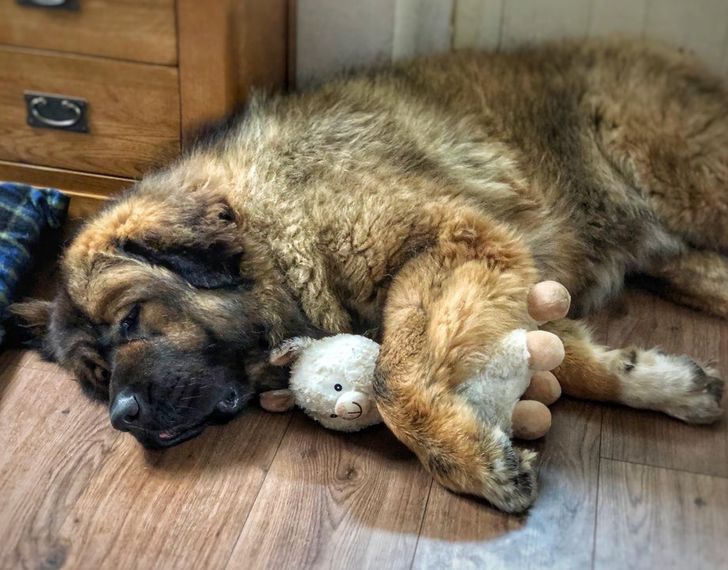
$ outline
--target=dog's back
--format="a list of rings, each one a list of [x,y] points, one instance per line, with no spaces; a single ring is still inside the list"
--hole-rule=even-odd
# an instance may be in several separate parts
[[[643,269],[680,250],[680,239],[666,230],[636,164],[681,134],[687,122],[707,121],[722,109],[711,92],[720,88],[688,57],[666,48],[617,41],[566,42],[504,54],[459,53],[424,59],[390,68],[344,78],[307,93],[252,105],[252,113],[216,145],[205,148],[211,161],[223,154],[242,165],[237,174],[252,193],[244,208],[254,217],[281,230],[295,222],[303,233],[317,233],[309,240],[351,241],[351,234],[363,232],[359,220],[370,218],[368,230],[384,243],[407,241],[400,234],[412,228],[411,212],[420,214],[423,204],[453,200],[507,223],[528,243],[542,275],[562,281],[575,295],[575,310],[588,312],[620,289],[625,272]],[[377,283],[352,284],[361,268],[347,253],[342,274],[334,276],[345,285],[345,294],[357,298]],[[293,213],[303,209],[311,216],[305,222]],[[694,107],[664,118],[688,102]],[[637,148],[639,139],[649,138],[648,148]],[[294,263],[280,250],[283,265]],[[701,96],[710,104],[697,111]],[[399,261],[387,260],[389,272]]]

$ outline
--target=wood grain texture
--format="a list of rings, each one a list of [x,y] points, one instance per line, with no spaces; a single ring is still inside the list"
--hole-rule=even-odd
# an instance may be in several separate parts
[[[170,65],[176,64],[177,58],[174,0],[123,0],[83,0],[79,3],[80,9],[76,11],[35,8],[17,4],[14,0],[0,1],[0,44],[46,49],[142,62]]]
[[[237,101],[246,101],[252,89],[277,90],[287,85],[289,70],[288,58],[295,52],[292,48],[289,52],[289,33],[293,45],[295,45],[295,6],[292,0],[267,0],[263,2],[256,0],[236,0],[233,7],[233,49]],[[295,65],[292,61],[290,73],[294,75]]]
[[[273,0],[262,2],[255,0],[222,0],[218,2],[200,2],[196,0],[177,0],[177,8],[182,135],[183,143],[189,144],[198,130],[206,124],[223,118],[249,97],[253,88],[264,90],[277,90],[285,86],[287,81],[288,34],[289,28],[288,0]]]
[[[595,557],[595,569],[644,569],[648,568],[706,570],[725,568],[727,561],[725,539],[728,533],[728,480],[719,478],[620,462],[602,460],[600,472],[600,488]]]
[[[212,569],[225,567],[289,422],[291,416],[267,414],[259,410],[251,410],[235,422],[223,427],[209,428],[202,437],[183,446],[162,452],[145,452],[128,433],[120,436],[109,458],[72,507],[70,515],[57,532],[58,540],[71,545],[66,554],[69,568],[199,568]]]
[[[179,152],[180,117],[177,69],[79,56],[61,56],[48,52],[0,47],[0,159],[89,172],[133,177],[154,166],[169,160]],[[88,102],[89,134],[31,127],[26,124],[26,109],[23,94],[25,90],[85,98]]]
[[[497,511],[475,500],[453,495],[437,485],[433,485],[414,562],[414,568],[549,568],[580,569],[591,564],[597,492],[597,475],[599,463],[599,440],[601,429],[601,408],[584,402],[563,401],[554,406],[553,427],[545,441],[536,448],[540,451],[539,475],[540,493],[534,506],[525,517],[514,517]]]
[[[728,477],[728,420],[711,426],[691,426],[670,418],[662,414],[609,406],[605,411],[602,455],[607,458],[654,465]],[[718,368],[724,378],[728,375],[728,323],[667,302],[643,292],[634,291],[627,295],[619,308],[605,311],[602,330],[608,344],[615,346],[639,345],[647,347],[658,346],[668,352],[689,355],[701,361],[718,361]]]
[[[721,568],[728,517],[728,478],[687,472],[709,470],[724,459],[723,439],[712,439],[712,428],[687,427],[649,412],[635,412],[565,399],[555,404],[553,429],[538,446],[541,495],[527,517],[509,517],[478,501],[453,495],[433,483],[415,459],[382,426],[351,435],[328,432],[300,413],[273,415],[252,409],[228,426],[209,429],[202,437],[165,452],[144,452],[129,435],[112,431],[104,406],[90,403],[66,374],[29,351],[5,350],[0,359],[0,568],[91,568],[179,570],[205,568],[515,568],[590,568],[595,560],[597,568]],[[665,334],[676,349],[690,351],[728,328],[727,324],[655,299],[642,292],[630,292],[624,302],[594,318],[601,340],[630,340],[650,346]],[[683,471],[616,461],[599,455],[617,455],[616,450],[637,450],[626,459],[680,467]],[[700,349],[728,360],[728,348],[720,341]],[[600,453],[601,420],[615,414],[627,414],[604,424]],[[37,279],[52,286],[53,272]]]
[[[297,0],[287,0],[287,7],[288,11],[287,24],[288,28],[287,35],[287,44],[286,48],[287,58],[287,88],[292,90],[296,88],[297,52],[297,41],[298,15]]]
[[[134,181],[130,179],[108,176],[96,175],[45,167],[39,167],[16,163],[0,161],[0,180],[19,182],[42,187],[58,188],[71,197],[68,212],[68,217],[75,220],[88,218],[106,205],[110,197],[131,186]]]
[[[216,2],[200,2],[196,0],[177,0],[177,18],[179,34],[179,65],[182,136],[184,141],[188,143],[190,135],[206,123],[221,118],[233,108],[236,92],[236,86],[233,79],[232,28],[230,24],[231,5],[229,0],[223,0]]]
[[[79,388],[70,378],[47,365],[45,370],[27,367],[5,369],[0,380],[3,392],[0,401],[0,489],[0,545],[0,568],[56,568],[61,566],[66,558],[70,544],[59,537],[59,530],[70,510],[108,454],[117,435],[108,429],[107,413],[103,406],[90,404],[79,398]],[[32,413],[17,414],[20,409],[32,409]]]
[[[2,161],[0,161],[0,180],[20,182],[33,185],[50,187],[71,193],[84,194],[105,198],[115,194],[132,185],[134,180],[120,177],[101,175],[93,175],[81,172]]]
[[[298,412],[278,452],[229,562],[231,568],[405,568],[413,555],[431,480],[408,450],[396,442],[389,432],[382,426],[357,434],[348,435],[326,431]]]
[[[0,351],[0,375],[10,368],[38,368],[42,371],[49,372],[48,368],[55,370],[55,366],[49,363],[43,361],[37,353],[32,351],[11,348]],[[11,383],[9,376],[2,376],[3,380],[0,389],[9,387]]]
[[[90,194],[78,193],[70,191],[63,192],[70,197],[70,201],[67,215],[70,220],[82,220],[87,219],[99,211],[110,202],[108,198]]]

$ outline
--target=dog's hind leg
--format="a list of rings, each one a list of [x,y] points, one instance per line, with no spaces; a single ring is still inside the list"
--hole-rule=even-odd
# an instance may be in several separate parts
[[[577,321],[564,319],[541,327],[560,336],[564,344],[566,356],[562,364],[554,371],[565,393],[578,398],[619,403],[633,407],[660,411],[689,423],[711,423],[718,420],[722,415],[720,404],[723,392],[724,383],[711,368],[701,366],[687,356],[667,355],[656,349],[646,350],[638,348],[609,349],[593,342],[587,328]]]
[[[646,273],[660,280],[655,284],[656,292],[675,302],[724,318],[728,319],[728,256],[708,250],[688,249],[682,253],[661,262]]]

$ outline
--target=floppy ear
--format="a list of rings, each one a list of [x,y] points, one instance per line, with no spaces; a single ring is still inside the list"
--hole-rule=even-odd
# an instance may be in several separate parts
[[[66,292],[62,288],[53,302],[34,300],[11,305],[9,311],[15,318],[15,327],[24,333],[20,335],[25,342],[40,351],[44,357],[59,364],[71,372],[79,381],[87,394],[96,398],[108,398],[109,367],[100,347],[99,333],[94,326],[72,303]]]
[[[284,412],[292,409],[295,405],[295,400],[291,391],[287,389],[280,389],[262,392],[259,397],[259,403],[264,410],[271,412]]]
[[[242,252],[233,253],[221,243],[213,244],[207,247],[182,246],[162,248],[156,248],[148,244],[133,240],[125,240],[119,244],[119,250],[132,257],[141,259],[148,263],[166,268],[177,274],[194,287],[202,289],[213,289],[243,286],[249,286],[251,282],[240,275],[240,265],[242,257]]]
[[[212,191],[207,191],[203,194],[198,193],[196,200],[183,200],[170,207],[168,223],[136,235],[128,235],[120,238],[117,243],[117,251],[150,264],[163,267],[177,274],[194,287],[202,289],[229,288],[250,285],[249,281],[241,276],[240,265],[243,258],[242,231],[242,222],[223,197]]]
[[[11,304],[8,309],[12,324],[16,330],[21,341],[28,343],[34,346],[39,347],[48,330],[53,305],[52,302],[36,299],[32,299],[27,301]]]

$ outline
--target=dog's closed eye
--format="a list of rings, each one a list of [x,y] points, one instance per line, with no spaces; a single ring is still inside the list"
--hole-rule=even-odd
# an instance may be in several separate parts
[[[139,319],[141,308],[141,304],[134,304],[133,306],[124,318],[120,321],[119,328],[121,337],[125,340],[129,340],[132,335],[137,331],[139,323]]]

